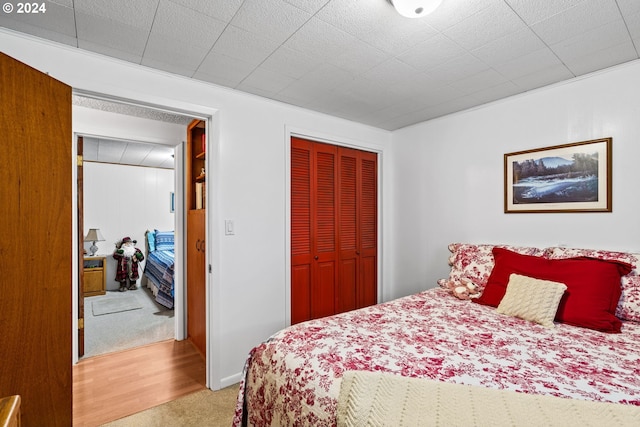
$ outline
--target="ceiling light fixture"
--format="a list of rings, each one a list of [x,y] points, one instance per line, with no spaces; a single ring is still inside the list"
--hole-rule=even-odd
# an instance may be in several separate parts
[[[425,16],[433,12],[442,2],[442,0],[388,0],[394,7],[399,14],[405,17],[412,18],[417,18]]]

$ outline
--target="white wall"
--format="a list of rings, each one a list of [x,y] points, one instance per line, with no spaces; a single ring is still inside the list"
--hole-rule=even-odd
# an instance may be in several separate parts
[[[0,28],[0,50],[78,89],[194,112],[214,115],[209,173],[214,193],[209,199],[209,246],[213,270],[210,289],[212,345],[210,368],[213,372],[211,387],[218,388],[238,380],[245,359],[250,349],[286,324],[286,212],[287,128],[301,129],[310,136],[321,134],[339,142],[345,141],[356,142],[361,147],[380,151],[383,199],[391,199],[393,188],[391,181],[392,169],[391,134],[386,131],[215,86],[194,81],[52,43],[44,42]],[[382,236],[385,246],[381,252],[383,285],[389,281],[392,270],[389,249],[394,237],[390,231],[393,213],[386,203],[381,212]],[[235,220],[235,236],[223,236],[224,219]]]
[[[396,160],[403,168],[395,168],[395,223],[394,232],[400,244],[394,254],[394,297],[437,285],[435,281],[448,273],[447,246],[450,242],[505,243],[544,247],[562,244],[575,247],[640,251],[639,191],[640,175],[640,61],[635,61],[591,76],[552,86],[469,111],[444,117],[397,131],[393,135]],[[503,214],[503,157],[505,153],[594,139],[613,137],[613,213],[569,213]]]
[[[137,247],[145,251],[144,234],[147,229],[174,230],[174,214],[170,210],[170,192],[174,191],[174,171],[169,169],[152,168],[89,162],[83,162],[84,182],[84,220],[85,236],[90,228],[99,228],[106,241],[97,243],[98,249],[97,254],[107,255],[107,290],[117,290],[120,284],[115,281],[115,261],[112,257],[116,242],[127,236],[137,241]],[[92,244],[84,244],[87,249]],[[143,261],[141,268],[145,267]]]

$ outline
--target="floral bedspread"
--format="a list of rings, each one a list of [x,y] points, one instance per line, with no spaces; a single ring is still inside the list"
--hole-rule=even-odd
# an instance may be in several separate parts
[[[234,425],[241,426],[244,415],[248,425],[267,426],[311,425],[316,426],[335,426],[337,398],[343,373],[348,370],[383,371],[411,377],[422,377],[447,382],[589,400],[625,403],[640,406],[640,323],[624,322],[621,334],[608,334],[561,324],[551,329],[522,320],[497,314],[494,308],[456,299],[442,289],[432,289],[424,292],[367,308],[295,325],[278,332],[268,341],[253,349],[246,368],[246,377],[241,385]]]

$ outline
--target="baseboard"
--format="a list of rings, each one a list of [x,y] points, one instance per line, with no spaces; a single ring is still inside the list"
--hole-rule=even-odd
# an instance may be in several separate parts
[[[221,383],[221,388],[225,388],[239,383],[242,379],[243,377],[241,372],[221,379],[220,385]]]

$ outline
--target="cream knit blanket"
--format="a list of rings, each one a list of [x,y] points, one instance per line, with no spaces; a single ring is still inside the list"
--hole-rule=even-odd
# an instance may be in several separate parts
[[[338,401],[337,418],[337,427],[376,426],[394,426],[541,426],[640,426],[640,407],[629,405],[579,400],[541,395],[527,394],[481,387],[444,383],[425,379],[409,378],[387,373],[377,373],[358,371],[346,371],[343,377]]]

